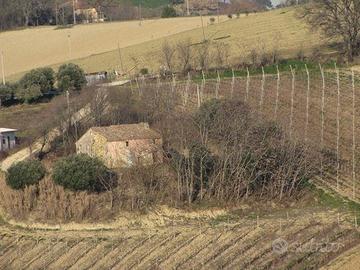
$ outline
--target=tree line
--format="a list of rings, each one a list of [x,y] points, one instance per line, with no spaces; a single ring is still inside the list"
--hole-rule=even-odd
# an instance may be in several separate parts
[[[0,0],[0,30],[5,30],[20,27],[47,25],[54,25],[69,24],[73,23],[73,1],[67,0]],[[105,11],[109,11],[119,8],[119,1],[115,0],[83,0],[82,3],[99,9]]]
[[[86,83],[85,73],[80,67],[71,63],[60,66],[56,74],[52,68],[40,68],[32,70],[24,75],[18,82],[12,83],[8,83],[4,85],[0,85],[0,104],[18,102],[29,103],[38,101],[45,96],[51,96],[55,94],[70,90],[79,92]]]

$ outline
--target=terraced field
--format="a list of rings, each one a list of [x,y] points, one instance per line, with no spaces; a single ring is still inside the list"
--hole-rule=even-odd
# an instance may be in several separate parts
[[[33,231],[11,228],[4,226],[0,228],[0,243],[1,247],[0,264],[0,269],[290,269],[316,269],[326,264],[332,259],[360,243],[359,231],[355,229],[351,221],[351,216],[343,213],[338,220],[336,213],[326,211],[320,212],[316,211],[311,214],[291,215],[287,218],[274,216],[258,219],[240,219],[229,222],[191,222],[187,225],[168,225],[163,227],[143,228],[123,228],[107,231]]]

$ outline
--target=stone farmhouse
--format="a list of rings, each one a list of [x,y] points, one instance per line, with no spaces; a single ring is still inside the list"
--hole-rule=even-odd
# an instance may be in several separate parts
[[[101,159],[108,168],[119,168],[130,167],[137,164],[145,165],[150,165],[155,163],[162,162],[162,137],[160,133],[150,128],[147,123],[141,123],[137,124],[132,124],[118,125],[103,127],[91,127],[76,143],[77,153],[83,153],[93,157],[97,157]]]

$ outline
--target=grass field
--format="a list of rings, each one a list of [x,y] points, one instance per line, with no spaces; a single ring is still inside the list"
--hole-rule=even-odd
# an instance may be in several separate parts
[[[118,43],[122,49],[122,56],[125,70],[130,70],[134,65],[134,56],[139,63],[139,67],[146,67],[155,72],[160,68],[159,56],[161,45],[165,39],[172,43],[189,38],[195,43],[203,39],[200,17],[186,18],[163,19],[143,21],[141,27],[137,21],[89,25],[80,25],[70,29],[55,30],[51,27],[46,27],[0,33],[0,43],[6,57],[6,73],[11,79],[18,78],[20,74],[32,68],[49,65],[56,66],[61,63],[71,60],[79,64],[88,72],[117,69],[120,67],[119,54],[117,49]],[[205,27],[204,31],[206,39],[221,41],[230,45],[231,51],[230,62],[235,63],[242,57],[246,56],[250,49],[264,47],[269,50],[278,47],[284,56],[290,56],[295,54],[302,48],[306,51],[323,44],[319,34],[310,32],[306,24],[296,19],[294,9],[281,9],[268,12],[247,15],[243,15],[238,19],[229,19],[221,16],[221,24],[209,25],[209,17],[203,17]],[[69,50],[68,33],[71,35],[71,56]]]

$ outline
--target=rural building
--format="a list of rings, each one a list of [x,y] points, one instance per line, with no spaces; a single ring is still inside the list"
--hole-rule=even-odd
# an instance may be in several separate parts
[[[104,22],[104,14],[101,12],[96,8],[81,0],[76,0],[75,3],[75,12],[77,16],[81,19],[83,23]]]
[[[85,75],[86,80],[88,85],[94,85],[98,83],[103,82],[107,79],[107,73],[108,72],[105,71],[101,72],[89,73]]]
[[[0,128],[0,152],[5,151],[7,151],[15,147],[16,145],[16,136],[15,134],[17,130],[15,129],[4,128]]]
[[[150,165],[157,162],[162,162],[162,138],[160,133],[150,128],[147,123],[141,123],[137,124],[118,125],[103,127],[91,127],[76,143],[77,153],[83,153],[93,157],[101,158],[107,167],[112,168],[130,167],[136,164],[146,165]]]

